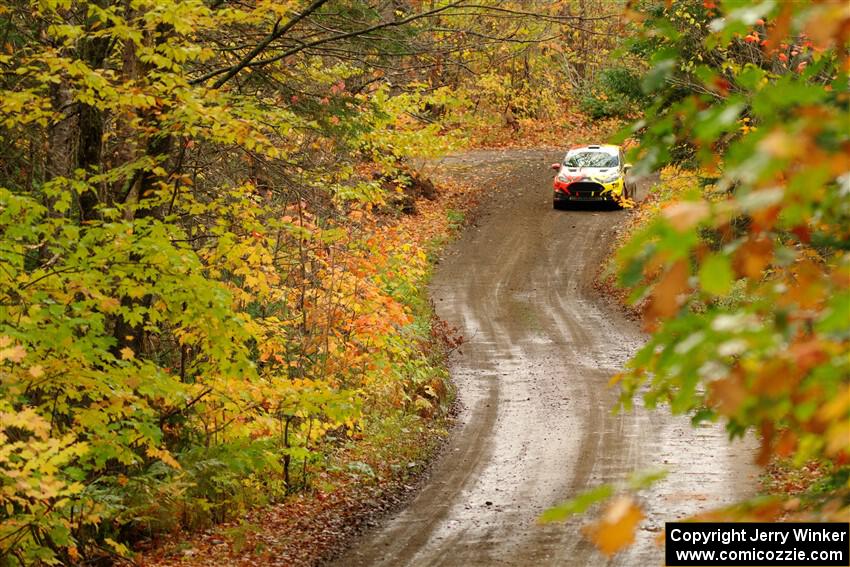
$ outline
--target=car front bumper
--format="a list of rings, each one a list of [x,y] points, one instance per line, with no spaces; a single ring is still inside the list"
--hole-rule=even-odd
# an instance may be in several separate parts
[[[585,179],[568,182],[561,182],[556,179],[554,183],[554,200],[559,202],[574,201],[589,201],[594,202],[613,201],[623,194],[624,184],[622,177],[609,183],[603,183],[585,178]]]

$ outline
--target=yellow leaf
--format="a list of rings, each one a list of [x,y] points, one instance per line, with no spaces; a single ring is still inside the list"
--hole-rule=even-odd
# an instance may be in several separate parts
[[[112,313],[120,307],[120,303],[117,299],[110,297],[105,297],[101,299],[100,306],[103,311],[107,313]]]
[[[0,362],[7,360],[7,359],[17,363],[21,362],[26,356],[26,351],[22,345],[16,345],[0,350]]]
[[[850,409],[850,386],[841,388],[836,396],[822,407],[819,412],[822,419],[827,422],[836,421],[846,414]]]
[[[826,435],[827,443],[826,452],[830,455],[838,455],[850,451],[850,421],[845,421],[834,424],[828,431]]]
[[[160,449],[153,447],[148,447],[146,452],[149,457],[157,458],[161,460],[161,461],[175,469],[180,469],[182,468],[178,461],[175,459],[169,451]]]
[[[135,355],[134,351],[130,348],[128,347],[124,347],[126,348],[121,349],[120,354],[121,352],[121,358],[124,360],[128,360],[133,359]]]

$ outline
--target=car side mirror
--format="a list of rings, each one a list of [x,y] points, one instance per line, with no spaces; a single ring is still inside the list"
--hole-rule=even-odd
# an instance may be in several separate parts
[[[551,165],[551,169],[556,171],[561,169],[561,164],[559,163],[554,163]]]
[[[633,165],[629,163],[625,163],[623,167],[624,170],[628,170],[632,168],[633,166]]]

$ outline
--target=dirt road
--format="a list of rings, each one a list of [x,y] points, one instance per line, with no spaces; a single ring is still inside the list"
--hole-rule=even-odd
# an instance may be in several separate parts
[[[662,551],[653,542],[664,522],[728,502],[753,491],[756,470],[747,464],[752,452],[740,442],[730,446],[722,429],[714,426],[693,430],[684,418],[672,418],[665,411],[612,415],[617,393],[605,384],[643,340],[637,326],[606,305],[591,289],[592,278],[609,245],[613,229],[628,213],[620,211],[552,211],[551,172],[547,167],[561,155],[527,150],[507,152],[474,152],[446,160],[442,171],[473,177],[493,188],[490,202],[484,205],[479,222],[446,252],[433,281],[432,292],[439,314],[461,330],[467,341],[451,366],[463,407],[460,424],[426,486],[408,507],[365,536],[336,564],[342,566],[662,565]],[[579,529],[585,518],[540,527],[535,521],[542,511],[598,483],[623,479],[631,470],[663,465],[671,474],[643,498],[648,515],[636,546],[608,561],[583,539]]]

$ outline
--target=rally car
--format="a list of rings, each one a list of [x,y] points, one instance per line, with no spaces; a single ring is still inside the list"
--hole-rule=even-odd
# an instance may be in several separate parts
[[[627,173],[631,166],[625,163],[622,150],[617,145],[589,145],[570,148],[562,163],[552,164],[552,169],[558,171],[554,181],[554,193],[553,206],[557,208],[566,203],[583,201],[600,202],[612,202],[622,206],[626,201],[634,199],[635,191],[634,183],[628,178]]]

